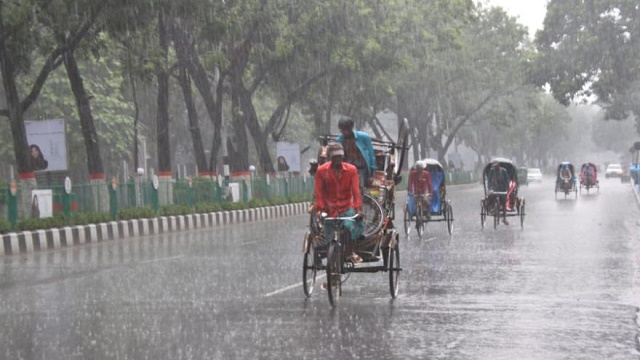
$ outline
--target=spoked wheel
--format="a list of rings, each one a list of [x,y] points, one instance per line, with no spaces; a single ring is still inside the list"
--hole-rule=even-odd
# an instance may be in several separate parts
[[[453,224],[453,213],[451,204],[447,203],[446,202],[445,217],[447,225],[448,234],[452,236]]]
[[[558,195],[557,197],[558,191],[557,187],[556,186],[555,193],[555,198],[557,201]]]
[[[481,219],[481,226],[483,230],[485,227],[487,216],[487,210],[485,200],[481,200],[481,215],[480,213]]]
[[[314,287],[316,281],[317,273],[317,269],[315,265],[315,259],[316,253],[313,245],[311,241],[312,234],[309,230],[305,235],[305,251],[303,261],[303,290],[306,297],[311,297]]]
[[[411,217],[408,204],[405,204],[404,211],[404,227],[405,235],[409,235],[411,227]]]
[[[377,233],[381,229],[383,225],[384,219],[384,213],[382,208],[379,203],[368,194],[364,194],[362,197],[362,207],[364,218],[363,220],[365,228],[364,232],[364,236],[367,237]]]
[[[337,304],[341,295],[341,278],[343,259],[342,249],[340,245],[336,243],[332,243],[329,248],[327,255],[326,277],[328,298],[331,306],[335,307]]]
[[[420,205],[416,205],[416,228],[419,238],[423,235],[424,230],[424,226],[423,215],[424,215],[423,211],[423,207]]]
[[[398,285],[400,270],[399,240],[398,234],[395,234],[395,246],[389,246],[388,262],[389,284],[390,294],[393,299],[397,298],[398,290]]]
[[[521,228],[523,228],[525,213],[525,202],[523,198],[520,203],[520,209],[519,211]]]
[[[574,197],[577,201],[578,196],[578,192],[577,188],[574,187]]]
[[[494,203],[494,207],[495,211],[494,212],[494,230],[495,228],[496,230],[500,220],[500,216],[501,210],[500,201],[499,197],[497,197]]]

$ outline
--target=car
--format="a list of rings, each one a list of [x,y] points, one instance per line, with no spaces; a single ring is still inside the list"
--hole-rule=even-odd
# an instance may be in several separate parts
[[[622,167],[620,163],[612,163],[607,166],[607,167],[605,171],[605,178],[614,177],[619,177],[621,178],[624,172]]]
[[[542,182],[542,178],[543,176],[541,170],[538,168],[528,168],[527,171],[527,181],[530,182]]]

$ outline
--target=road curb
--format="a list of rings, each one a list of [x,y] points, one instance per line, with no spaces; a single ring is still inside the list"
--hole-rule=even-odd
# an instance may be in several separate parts
[[[0,249],[0,256],[22,254],[90,243],[141,236],[154,235],[178,231],[222,226],[287,217],[307,213],[309,208],[310,202],[238,210],[223,211],[208,213],[173,216],[165,216],[153,218],[116,221],[105,223],[40,230],[15,232],[2,235],[3,245]]]

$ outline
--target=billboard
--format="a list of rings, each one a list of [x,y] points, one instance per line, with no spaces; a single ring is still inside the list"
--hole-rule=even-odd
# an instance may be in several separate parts
[[[276,164],[276,171],[281,172],[300,172],[300,147],[298,143],[280,142],[276,142],[276,153],[277,157]]]
[[[52,120],[30,121],[25,121],[25,127],[27,139],[29,146],[29,151],[32,168],[35,171],[62,171],[67,170],[67,149],[65,120],[58,119]]]
[[[53,216],[53,207],[52,190],[47,189],[45,190],[32,190],[31,201],[31,218],[44,218]]]

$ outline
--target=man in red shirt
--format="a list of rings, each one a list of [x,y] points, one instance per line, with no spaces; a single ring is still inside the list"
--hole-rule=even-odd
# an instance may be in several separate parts
[[[433,190],[430,173],[424,168],[424,164],[418,160],[415,165],[414,169],[410,171],[408,182],[408,195],[412,197],[416,195],[424,195],[425,205],[424,209],[428,209],[430,204],[429,195],[433,193]],[[428,210],[426,211],[427,217],[430,211]]]
[[[319,215],[323,212],[327,213],[329,217],[346,217],[358,214],[362,217],[362,202],[357,168],[349,163],[343,162],[344,152],[342,145],[339,143],[333,142],[328,145],[328,154],[330,161],[318,167],[315,178],[315,192],[316,204],[315,208]],[[362,222],[349,221],[344,221],[343,226],[351,232],[351,239],[356,239],[365,231]],[[335,230],[333,224],[329,224],[325,223],[324,229],[325,245],[333,238]],[[352,252],[350,258],[354,263],[363,261],[358,255]]]

